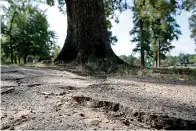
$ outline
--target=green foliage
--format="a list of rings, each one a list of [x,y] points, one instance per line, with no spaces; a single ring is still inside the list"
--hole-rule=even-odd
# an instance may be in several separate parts
[[[119,56],[119,58],[120,58],[131,66],[131,67],[136,66],[140,66],[141,62],[140,64],[140,58],[137,58],[132,55],[127,56],[123,55]]]
[[[149,47],[150,39],[150,35],[149,26],[150,26],[148,22],[147,21],[147,17],[142,18],[142,23],[141,20],[139,17],[138,11],[137,13],[135,8],[137,7],[133,8],[134,14],[133,18],[134,26],[132,30],[130,31],[130,35],[134,36],[133,37],[133,40],[132,38],[131,42],[136,43],[136,47],[133,50],[133,52],[141,52],[141,46],[143,47],[143,51],[149,52],[148,53],[149,55],[150,51],[150,45]],[[141,27],[142,25],[142,29]],[[142,32],[142,36],[141,34]]]
[[[161,61],[161,65],[168,67],[171,66],[176,66],[176,64],[180,61],[175,57],[171,56],[167,56],[167,58]]]
[[[60,46],[55,46],[57,45],[53,46],[52,54],[52,58],[54,58],[55,59],[58,55],[60,52]]]
[[[33,6],[29,1],[23,0],[18,1],[14,0],[10,0],[9,2],[9,6],[8,8],[4,7],[4,18],[1,22],[3,26],[2,31],[2,56],[2,60],[4,60],[10,58],[12,64],[14,59],[16,64],[17,62],[17,58],[20,63],[20,58],[23,58],[25,64],[27,57],[30,61],[30,59],[39,59],[37,60],[51,59],[51,51],[55,45],[56,35],[54,31],[48,30],[49,26],[45,13],[45,11],[41,11],[37,6]]]
[[[109,18],[109,15],[106,20],[107,31],[108,33],[110,44],[114,45],[118,40],[117,37],[112,35],[112,31],[111,30],[112,26],[111,22]]]
[[[196,1],[194,0],[184,0],[183,3],[184,7],[187,11],[191,11],[195,12],[196,10]]]
[[[132,66],[135,65],[135,61],[137,61],[137,58],[131,55],[128,56],[122,55],[118,57],[120,58],[124,61]]]
[[[196,55],[191,55],[188,57],[188,61],[192,63],[196,63]]]

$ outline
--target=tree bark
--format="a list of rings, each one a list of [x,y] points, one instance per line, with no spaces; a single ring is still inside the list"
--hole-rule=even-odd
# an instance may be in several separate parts
[[[141,67],[145,67],[145,63],[144,56],[145,52],[144,54],[143,40],[143,36],[144,38],[143,33],[143,22],[140,18],[140,46],[141,50],[140,48],[141,62]]]
[[[61,51],[55,60],[56,61],[63,61],[66,63],[70,62],[85,63],[92,60],[89,59],[92,58],[95,60],[105,58],[107,58],[112,61],[112,62],[121,64],[125,62],[121,60],[121,59],[117,57],[113,51],[109,42],[109,39],[107,31],[105,14],[104,13],[104,5],[103,0],[65,0],[67,9],[67,20],[68,24],[67,35],[64,45]]]

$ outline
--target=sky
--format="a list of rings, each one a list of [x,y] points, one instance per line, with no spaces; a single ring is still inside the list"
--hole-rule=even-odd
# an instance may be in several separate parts
[[[132,50],[135,46],[135,44],[130,42],[131,38],[130,34],[129,36],[129,31],[133,28],[132,15],[133,15],[131,11],[127,10],[122,13],[119,17],[120,23],[115,23],[112,19],[112,26],[113,24],[112,31],[113,35],[117,36],[118,40],[118,42],[113,46],[112,47],[114,51],[118,56],[121,55],[128,55],[132,54]],[[183,11],[180,15],[176,16],[177,23],[181,26],[180,27],[182,34],[179,38],[178,41],[173,41],[172,44],[176,47],[168,54],[173,55],[179,55],[180,53],[191,54],[195,54],[196,52],[195,53],[196,44],[194,44],[194,40],[190,38],[190,33],[188,19],[189,18],[191,14],[188,12]],[[47,12],[46,12],[49,24],[50,24],[50,29],[54,30],[57,34],[58,36],[58,40],[57,42],[60,46],[62,49],[65,39],[66,39],[67,29],[67,20],[66,15],[64,15],[58,10],[57,6],[55,6],[51,7],[46,5],[40,4],[40,8],[45,9],[47,9]],[[135,55],[138,56],[138,54]]]

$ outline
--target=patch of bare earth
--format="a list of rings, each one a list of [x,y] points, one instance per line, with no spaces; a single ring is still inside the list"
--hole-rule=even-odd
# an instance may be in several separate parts
[[[144,79],[129,77],[112,77],[108,78],[102,77],[93,78],[77,75],[69,72],[43,68],[23,67],[2,67],[1,78],[1,130],[9,129],[22,130],[20,129],[31,130],[83,130],[91,129],[108,130],[146,129],[196,129],[196,86],[170,82],[164,83],[150,79],[144,78]]]

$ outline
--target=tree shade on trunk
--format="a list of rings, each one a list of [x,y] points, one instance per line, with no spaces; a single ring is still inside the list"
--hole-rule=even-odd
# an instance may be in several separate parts
[[[103,0],[65,0],[67,9],[67,20],[68,24],[67,35],[64,45],[61,51],[55,60],[55,61],[59,61],[61,60],[65,62],[66,63],[71,62],[84,63],[92,60],[89,59],[92,58],[95,60],[99,59],[106,58],[112,61],[113,63],[120,64],[125,63],[121,59],[117,57],[113,51],[109,42],[109,39],[107,31],[105,14],[104,13],[104,7]]]

